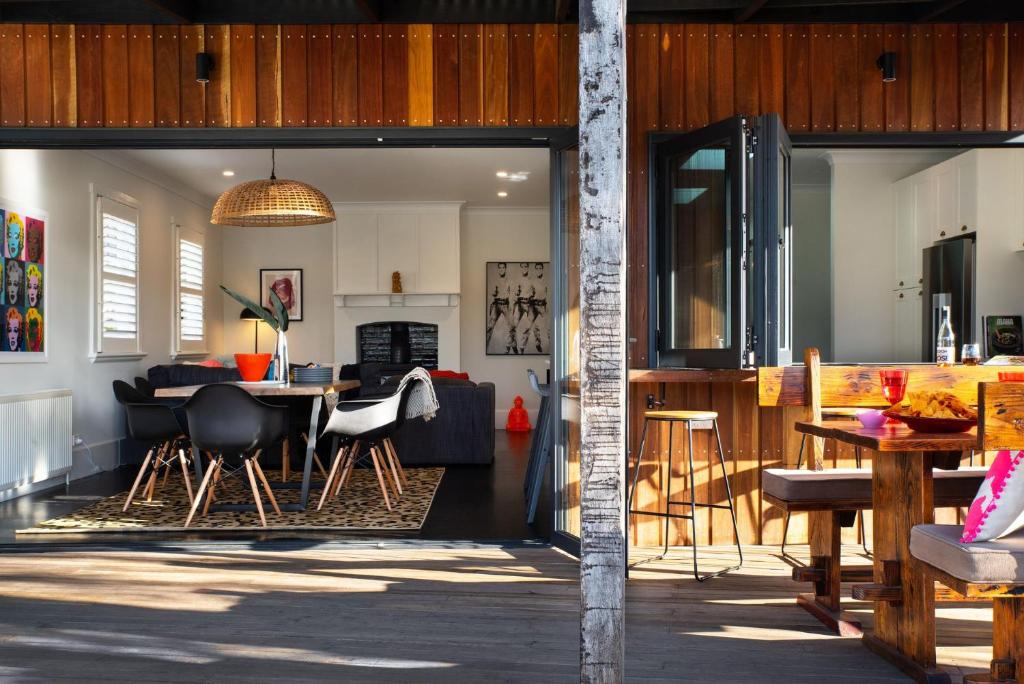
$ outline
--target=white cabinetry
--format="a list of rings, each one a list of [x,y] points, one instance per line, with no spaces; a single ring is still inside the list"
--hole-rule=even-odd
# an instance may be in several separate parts
[[[928,243],[954,237],[962,233],[978,232],[978,166],[980,151],[971,151],[948,160],[915,176],[934,175],[936,185],[935,220],[931,223],[929,232],[923,234],[928,236]]]
[[[894,227],[895,233],[896,272],[892,287],[896,289],[916,286],[920,280],[922,263],[920,248],[917,237],[922,215],[928,213],[928,199],[933,196],[929,185],[912,176],[893,184],[896,223]]]
[[[919,288],[915,287],[907,289],[895,290],[893,294],[895,330],[894,349],[895,355],[893,361],[898,362],[919,362],[922,357],[922,292]]]
[[[461,203],[417,203],[363,204],[336,204],[337,221],[335,232],[335,295],[347,297],[374,297],[367,305],[386,295],[391,295],[393,271],[401,273],[403,295],[457,296],[460,291],[460,219]]]

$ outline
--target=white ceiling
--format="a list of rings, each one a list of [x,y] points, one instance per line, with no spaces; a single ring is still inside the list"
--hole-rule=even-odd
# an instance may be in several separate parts
[[[544,207],[548,205],[548,176],[549,154],[546,148],[426,148],[322,149],[285,149],[277,151],[277,176],[309,183],[320,189],[333,201],[463,201],[472,206]],[[146,167],[205,197],[211,205],[222,192],[238,182],[270,177],[270,151],[249,149],[122,150],[107,156],[121,158],[134,167]],[[498,171],[530,173],[525,182],[513,182],[495,177]],[[227,168],[236,172],[233,178],[224,177],[221,172]],[[509,195],[503,199],[496,195],[505,190]]]

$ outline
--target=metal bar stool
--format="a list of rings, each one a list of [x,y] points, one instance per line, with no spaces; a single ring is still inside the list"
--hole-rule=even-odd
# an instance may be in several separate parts
[[[663,558],[668,555],[670,519],[689,519],[691,528],[691,544],[693,551],[693,575],[700,582],[743,567],[743,556],[731,489],[726,468],[716,411],[666,410],[650,410],[645,412],[641,440],[628,497],[627,510],[632,514],[665,517],[665,546],[662,554],[650,560]],[[667,422],[669,426],[668,473],[664,512],[634,510],[632,505],[645,449],[648,427],[651,422],[659,423]],[[730,510],[739,558],[739,564],[712,573],[701,575],[698,568],[696,515],[698,507]],[[695,473],[693,455],[693,429],[706,429],[706,423],[710,423],[715,436],[722,475],[726,488],[727,504],[696,502]],[[688,475],[690,499],[686,501],[671,500],[673,469],[673,455],[672,444],[673,430],[676,423],[683,423],[687,431],[689,468]],[[672,513],[671,506],[690,506],[690,514]]]
[[[860,409],[843,407],[827,407],[821,409],[823,421],[855,419]],[[867,555],[872,555],[867,546],[866,532],[863,510],[859,510],[856,516],[860,524],[862,547]],[[787,511],[784,523],[783,537],[780,550],[782,556],[786,557],[786,546],[791,513]],[[802,434],[796,467],[798,469],[802,468],[805,445],[808,435]],[[861,447],[855,445],[854,450],[855,468],[862,468],[862,454]]]

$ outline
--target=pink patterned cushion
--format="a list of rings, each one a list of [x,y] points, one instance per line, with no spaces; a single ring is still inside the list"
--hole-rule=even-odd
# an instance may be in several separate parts
[[[964,544],[979,541],[990,541],[1007,535],[1018,529],[1024,528],[1024,450],[1013,453],[1009,451],[999,451],[968,512],[961,540]]]

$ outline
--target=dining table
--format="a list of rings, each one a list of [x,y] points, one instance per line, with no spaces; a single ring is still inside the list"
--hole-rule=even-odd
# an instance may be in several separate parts
[[[306,452],[301,483],[282,482],[271,484],[275,488],[297,488],[301,490],[299,501],[295,503],[280,503],[281,510],[298,511],[306,510],[311,485],[312,469],[318,434],[319,415],[325,395],[332,393],[341,393],[361,387],[360,380],[345,379],[323,383],[291,382],[272,382],[268,381],[252,382],[241,381],[232,383],[253,395],[272,403],[274,398],[311,398],[311,405]],[[173,398],[186,399],[206,385],[188,385],[184,386],[159,388],[154,391],[157,398]],[[202,459],[197,449],[193,445],[193,463],[197,486],[202,482],[203,475]],[[230,504],[231,510],[255,510],[255,504]]]
[[[854,595],[885,596],[886,600],[875,600],[873,632],[864,632],[863,643],[868,649],[888,660],[918,681],[942,683],[950,681],[949,675],[936,667],[934,607],[935,597],[934,581],[923,564],[912,556],[909,548],[912,528],[916,525],[934,523],[933,466],[937,463],[948,465],[951,455],[978,448],[977,428],[961,433],[933,433],[913,431],[902,423],[885,425],[879,428],[865,428],[857,421],[847,421],[797,422],[794,428],[799,432],[814,437],[834,440],[873,451],[872,473],[873,547],[873,585],[854,586]]]

